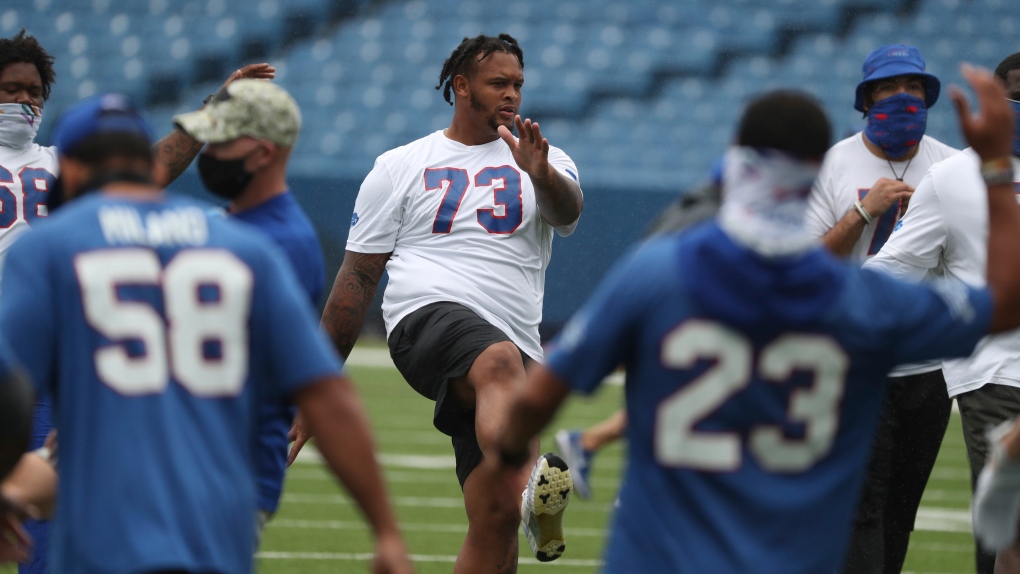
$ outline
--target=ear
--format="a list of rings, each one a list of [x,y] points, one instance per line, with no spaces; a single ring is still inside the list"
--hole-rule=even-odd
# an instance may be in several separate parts
[[[259,146],[256,151],[249,156],[246,166],[250,171],[259,171],[274,163],[279,153],[279,147],[273,142],[266,140],[259,140]]]
[[[466,99],[470,97],[470,81],[465,75],[456,75],[453,79],[452,85],[454,93],[458,98]]]

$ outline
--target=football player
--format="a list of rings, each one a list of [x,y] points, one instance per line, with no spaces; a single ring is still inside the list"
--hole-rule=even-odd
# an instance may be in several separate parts
[[[465,38],[443,65],[437,87],[455,110],[449,127],[381,155],[362,185],[355,204],[345,257],[326,305],[322,321],[342,356],[350,354],[384,269],[389,275],[382,305],[391,355],[408,384],[435,403],[434,426],[451,437],[468,518],[468,532],[453,571],[461,574],[516,568],[520,519],[532,550],[540,561],[556,559],[565,547],[560,521],[572,486],[562,484],[553,492],[548,481],[554,475],[569,483],[569,473],[559,456],[543,455],[530,473],[524,468],[509,480],[478,465],[493,452],[496,435],[505,423],[505,404],[513,387],[524,380],[526,364],[543,360],[538,329],[542,314],[545,270],[550,259],[553,234],[569,235],[574,230],[584,204],[575,164],[563,151],[550,145],[535,122],[520,119],[521,87],[524,82],[523,52],[513,36]],[[522,500],[516,499],[528,483],[542,488],[527,488]],[[516,125],[519,139],[510,132]]]
[[[690,231],[645,243],[619,263],[553,343],[546,365],[534,368],[511,402],[509,424],[499,442],[501,458],[510,468],[524,460],[531,440],[546,425],[571,389],[590,393],[616,364],[626,365],[629,458],[605,558],[605,572],[815,573],[836,571],[842,563],[871,441],[885,399],[885,375],[892,366],[910,361],[969,354],[983,335],[1020,326],[1020,212],[1012,187],[997,173],[973,192],[989,197],[989,288],[970,288],[961,284],[915,285],[840,262],[820,246],[804,222],[809,193],[829,144],[830,128],[822,108],[808,96],[781,90],[752,101],[741,120],[734,146],[725,157],[723,204],[716,220]],[[954,93],[964,134],[982,160],[996,166],[1010,153],[1011,115],[1003,90],[990,73],[967,68],[962,71],[979,96],[982,115],[972,118],[961,93]]]
[[[23,31],[10,38],[0,38],[0,265],[10,244],[36,220],[47,216],[47,201],[59,172],[56,148],[35,143],[35,137],[44,118],[44,109],[55,80],[54,59],[35,38]],[[176,128],[154,145],[154,152],[157,159],[156,181],[162,186],[176,179],[197,155],[203,145]],[[43,574],[47,571],[45,557],[47,534],[46,524],[30,522],[28,528],[35,540],[35,551],[31,560],[18,568],[23,574]],[[33,429],[32,449],[41,447],[51,427],[48,397],[39,397]],[[236,71],[226,80],[227,84],[238,78],[273,78],[276,70],[265,63],[251,65]]]
[[[909,202],[911,194],[931,165],[954,155],[959,151],[925,134],[927,115],[940,96],[941,85],[937,76],[928,72],[922,54],[914,47],[897,44],[878,47],[864,59],[861,80],[856,89],[854,108],[867,117],[867,128],[835,144],[826,156],[812,193],[807,216],[808,226],[834,254],[861,264],[880,251]],[[951,404],[939,360],[897,367],[889,375],[887,403],[873,445],[864,489],[856,514],[845,574],[898,574],[902,568],[918,506],[941,445],[950,416]]]
[[[252,521],[258,506],[253,451],[259,400],[296,401],[319,436],[319,449],[363,511],[376,539],[375,571],[409,573],[411,569],[385,490],[363,410],[326,339],[321,336],[306,297],[276,246],[263,234],[238,223],[209,215],[203,203],[164,195],[152,182],[153,158],[148,126],[125,96],[108,94],[81,101],[65,113],[54,132],[65,198],[72,201],[13,244],[6,262],[8,287],[0,301],[0,331],[19,335],[12,349],[40,393],[52,396],[59,437],[59,506],[54,519],[50,559],[56,572],[251,572],[253,565]]]
[[[985,280],[986,250],[985,244],[989,222],[983,198],[974,198],[972,190],[981,185],[982,159],[975,150],[970,149],[933,166],[918,186],[906,215],[880,252],[867,263],[866,267],[882,271],[904,279],[916,281],[935,272],[957,279],[970,285],[983,285]],[[965,359],[943,362],[949,396],[956,399],[960,411],[973,487],[988,456],[986,429],[1020,414],[1020,366],[1016,359],[1020,336],[1014,332],[984,338],[973,355]],[[1004,59],[996,69],[995,75],[1007,88],[1008,103],[1016,114],[1020,111],[1020,52]],[[978,545],[976,549],[976,573],[991,574],[995,569],[995,554]],[[1006,183],[1020,182],[1020,139],[1014,139],[1011,153],[1001,159],[1015,176]],[[1016,125],[1010,117],[1008,125]]]

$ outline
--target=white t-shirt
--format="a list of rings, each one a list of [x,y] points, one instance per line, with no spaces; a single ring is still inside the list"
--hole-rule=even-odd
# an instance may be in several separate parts
[[[916,155],[910,161],[890,162],[876,156],[866,147],[862,131],[839,142],[828,151],[811,194],[806,217],[806,225],[811,232],[820,238],[826,233],[853,208],[854,203],[863,197],[877,180],[883,177],[894,180],[899,174],[905,183],[916,187],[931,165],[957,154],[958,150],[927,136],[923,137]],[[862,263],[878,252],[889,237],[899,219],[899,205],[897,204],[866,226],[852,250],[849,260]],[[932,361],[899,366],[889,374],[893,377],[920,374],[940,369],[941,361]]]
[[[346,249],[361,253],[393,253],[386,267],[389,277],[382,306],[388,335],[402,318],[426,304],[443,301],[461,303],[504,332],[514,343],[535,360],[543,359],[538,330],[542,315],[545,273],[550,258],[554,228],[541,218],[531,178],[517,166],[507,145],[501,139],[472,147],[451,140],[440,130],[409,144],[381,154],[359,190]],[[572,160],[560,149],[550,146],[549,160],[556,170],[577,181],[577,170]],[[577,222],[556,230],[563,236],[571,234]]]
[[[0,274],[2,274],[2,264],[8,250],[16,238],[29,229],[25,214],[33,217],[46,217],[46,194],[49,190],[50,184],[59,172],[59,167],[56,148],[33,144],[26,149],[18,149],[0,145]]]
[[[914,280],[923,277],[932,269],[940,268],[946,277],[973,286],[986,286],[988,224],[988,206],[986,188],[979,174],[980,159],[972,150],[968,149],[958,155],[935,165],[916,189],[904,218],[879,254],[869,260],[864,266]],[[969,359],[943,361],[943,369],[950,397],[979,388],[989,383],[1020,387],[1020,330],[984,337]],[[1013,158],[1014,170],[1020,176],[1020,160]]]

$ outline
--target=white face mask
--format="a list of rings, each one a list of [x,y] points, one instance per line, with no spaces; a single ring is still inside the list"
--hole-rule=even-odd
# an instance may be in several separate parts
[[[723,203],[719,217],[720,226],[736,241],[765,256],[777,256],[794,255],[806,251],[818,242],[809,232],[804,224],[809,194],[820,167],[817,163],[800,160],[776,151],[755,149],[748,147],[733,147],[726,153],[725,160]]]
[[[28,148],[33,143],[42,120],[42,109],[38,107],[24,104],[10,103],[12,104],[0,104],[0,145],[18,149]]]

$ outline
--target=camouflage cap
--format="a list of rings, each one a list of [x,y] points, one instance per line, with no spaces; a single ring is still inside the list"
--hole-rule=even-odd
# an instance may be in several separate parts
[[[284,89],[267,80],[243,79],[232,82],[218,92],[211,102],[200,110],[175,116],[173,120],[175,125],[199,141],[209,143],[223,143],[244,136],[268,140],[285,147],[293,147],[301,127],[301,115],[297,103]]]

